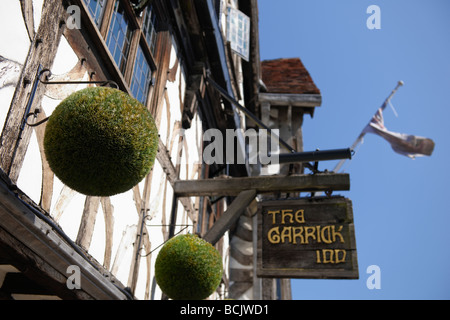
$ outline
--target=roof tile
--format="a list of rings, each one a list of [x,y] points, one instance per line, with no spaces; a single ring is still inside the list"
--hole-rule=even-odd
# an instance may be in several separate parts
[[[282,58],[284,59],[268,60],[262,61],[261,65],[262,73],[262,79],[267,88],[269,93],[301,94],[320,94],[320,90],[316,86],[309,73],[299,58]]]

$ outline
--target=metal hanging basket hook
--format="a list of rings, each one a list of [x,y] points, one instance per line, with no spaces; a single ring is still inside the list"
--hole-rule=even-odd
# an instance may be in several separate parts
[[[39,74],[38,78],[40,82],[47,85],[68,84],[99,84],[102,86],[110,85],[112,87],[119,89],[119,87],[117,83],[111,80],[95,81],[51,81],[51,79],[50,79],[52,75],[51,70],[47,69],[43,69]],[[45,80],[41,80],[43,79],[41,78],[44,73],[49,73],[45,76]]]
[[[110,80],[96,81],[51,81],[51,77],[52,75],[51,70],[46,68],[47,69],[43,69],[38,73],[37,82],[47,85],[55,85],[68,84],[66,85],[75,84],[99,84],[100,86],[104,86],[108,85],[113,88],[119,89],[118,84],[114,81]],[[35,109],[34,111],[26,114],[25,118],[25,122],[28,126],[32,127],[36,127],[48,121],[50,116],[38,122],[34,123],[29,123],[28,120],[31,116],[37,117],[40,112],[40,109]],[[46,74],[44,78],[43,77],[44,74]]]

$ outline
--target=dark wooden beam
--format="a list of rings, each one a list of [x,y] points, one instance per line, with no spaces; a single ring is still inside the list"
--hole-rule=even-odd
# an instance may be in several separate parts
[[[68,296],[82,300],[90,299],[107,300],[125,300],[128,296],[123,289],[123,285],[116,279],[109,272],[88,256],[65,235],[63,231],[49,218],[40,212],[35,205],[24,200],[26,196],[17,188],[14,193],[0,178],[0,253],[7,252],[6,258],[13,257],[15,267],[39,285],[47,287],[52,286],[60,297]],[[80,280],[82,285],[80,290],[68,290],[66,283],[69,276],[68,267],[76,264],[80,269]]]
[[[180,180],[173,183],[175,195],[179,197],[202,196],[235,196],[246,190],[254,190],[258,193],[293,192],[312,192],[334,190],[350,190],[350,180],[348,174],[319,173],[321,174],[307,175],[275,176],[243,177],[244,178],[223,178],[199,180]]]
[[[260,93],[258,98],[261,103],[268,102],[272,105],[281,106],[306,107],[317,107],[321,106],[322,102],[322,96],[319,94],[286,94],[264,93]]]
[[[34,82],[37,80],[39,67],[51,69],[59,44],[64,27],[64,23],[65,12],[61,1],[57,0],[47,0],[43,2],[41,22],[33,41],[30,46],[29,52],[23,67],[21,75],[13,97],[0,140],[0,166],[5,171],[14,182],[16,182],[25,157],[25,155],[31,136],[32,128],[25,125],[26,113],[31,112],[40,107],[45,88],[43,85],[34,86]],[[34,99],[31,104],[30,99],[34,88],[36,89]]]
[[[156,157],[157,161],[159,162],[165,173],[169,182],[173,187],[177,180],[177,174],[176,169],[173,164],[170,157],[169,152],[160,138],[159,142],[158,151]],[[184,197],[179,199],[181,203],[191,219],[195,222],[198,220],[195,214],[195,210],[193,205],[190,199]]]
[[[55,295],[55,293],[42,286],[39,285],[32,281],[23,274],[21,273],[8,273],[5,277],[2,288],[2,292],[10,294],[17,294],[40,295]]]
[[[219,241],[227,230],[236,222],[252,201],[253,201],[257,194],[255,190],[247,190],[241,192],[231,204],[221,217],[214,224],[211,229],[207,232],[203,238],[205,241],[209,242],[213,245]]]
[[[42,294],[59,296],[62,300],[90,300],[94,298],[86,294],[81,290],[68,290],[66,283],[66,277],[62,274],[58,272],[45,261],[20,242],[14,237],[0,227],[0,255],[5,258],[2,260],[15,268],[20,272],[16,274],[7,273],[1,289],[0,298],[8,299],[13,293],[26,294]],[[20,275],[20,283],[16,281],[16,275]],[[33,279],[33,283],[24,279]],[[39,292],[34,288],[39,287]],[[30,284],[25,285],[25,281]],[[8,282],[5,281],[9,277]]]

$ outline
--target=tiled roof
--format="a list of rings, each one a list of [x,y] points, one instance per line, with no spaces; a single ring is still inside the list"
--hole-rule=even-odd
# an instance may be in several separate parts
[[[307,70],[299,58],[287,58],[283,59],[271,60],[262,61],[261,65],[262,73],[262,79],[267,88],[269,93],[303,94],[320,94],[320,90],[316,86]]]

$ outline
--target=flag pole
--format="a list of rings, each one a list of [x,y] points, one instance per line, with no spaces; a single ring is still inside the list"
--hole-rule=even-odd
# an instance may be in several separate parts
[[[393,91],[390,94],[383,104],[381,108],[383,110],[385,109],[389,102],[398,90],[400,87],[404,85],[404,81],[398,81],[397,85]],[[366,133],[365,134],[364,128],[362,131],[350,148],[353,152],[357,146],[361,143]],[[341,168],[347,159],[342,159],[336,166],[333,170],[334,173],[337,173]]]

